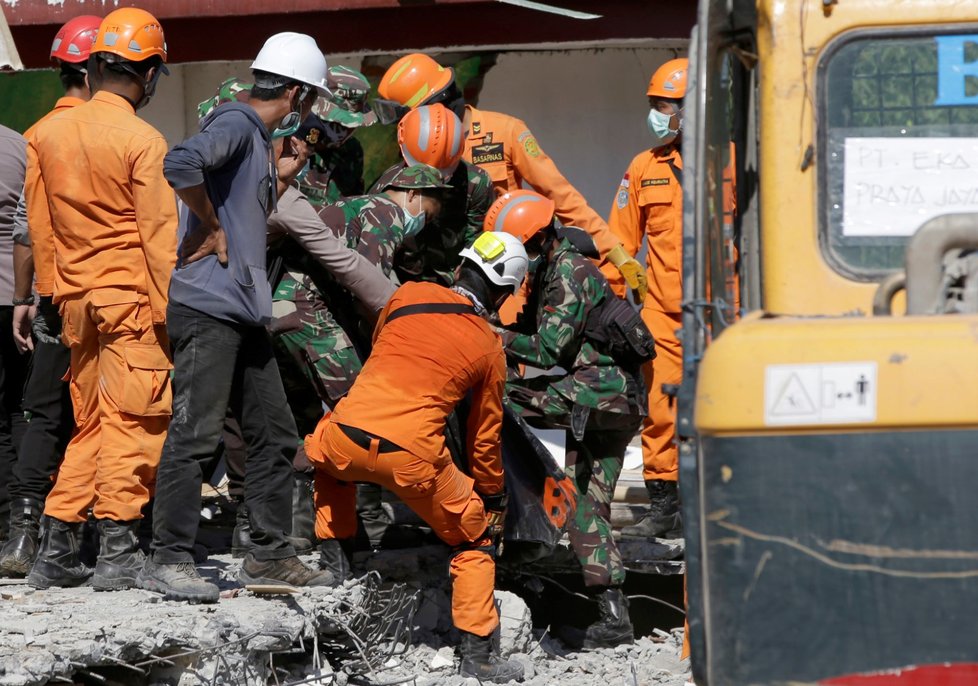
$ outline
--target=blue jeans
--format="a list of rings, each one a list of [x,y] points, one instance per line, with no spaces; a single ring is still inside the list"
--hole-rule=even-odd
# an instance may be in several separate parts
[[[173,414],[158,470],[153,520],[153,558],[157,563],[168,564],[193,561],[192,551],[198,527],[201,501],[202,465],[211,460],[219,441],[228,407],[239,420],[247,447],[244,500],[249,512],[254,558],[262,560],[280,559],[296,555],[286,536],[291,530],[292,459],[299,441],[267,331],[262,327],[240,325],[221,320],[172,301],[167,309],[167,327],[173,349]]]

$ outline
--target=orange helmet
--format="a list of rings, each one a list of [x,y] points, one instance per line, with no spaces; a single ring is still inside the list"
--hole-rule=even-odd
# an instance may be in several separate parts
[[[434,105],[417,107],[406,114],[398,124],[397,133],[398,141],[403,158],[408,165],[426,164],[438,170],[446,180],[455,172],[464,149],[464,138],[461,121],[453,112],[440,103]]]
[[[167,56],[166,45],[162,27],[155,17],[148,12],[138,8],[129,7],[115,10],[109,14],[102,20],[97,37],[91,49],[91,53],[107,53],[129,61],[139,62],[158,55],[165,63]]]
[[[511,234],[524,243],[540,231],[552,224],[555,210],[555,203],[541,194],[527,190],[515,190],[504,194],[495,200],[485,216],[483,227],[485,231],[501,231]]]
[[[57,33],[52,44],[49,58],[72,64],[84,64],[88,59],[93,44],[101,22],[101,18],[91,15],[83,15],[74,18],[65,23]]]
[[[391,100],[412,108],[422,104],[431,96],[445,89],[454,79],[453,69],[443,67],[430,57],[421,53],[413,53],[399,59],[384,74],[378,87],[378,93],[382,99]]]
[[[650,81],[647,92],[648,96],[681,100],[685,95],[687,86],[687,76],[689,63],[687,58],[678,58],[666,62],[655,71]]]

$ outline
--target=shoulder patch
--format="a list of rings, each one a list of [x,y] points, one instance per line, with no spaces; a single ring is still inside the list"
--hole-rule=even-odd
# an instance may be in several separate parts
[[[541,151],[535,138],[530,131],[525,131],[519,135],[518,142],[521,143],[526,153],[531,157],[535,158],[541,156]]]
[[[628,192],[627,188],[622,188],[617,195],[616,205],[620,210],[625,208],[628,203]]]
[[[671,181],[667,176],[663,178],[657,178],[643,179],[641,182],[641,187],[643,188],[653,186],[658,186],[669,185]]]
[[[620,184],[621,188],[625,189],[629,188],[630,184],[630,178],[629,173],[626,172],[624,175]]]
[[[481,122],[473,122],[472,127],[472,133],[475,135],[480,135],[482,130],[482,126]]]

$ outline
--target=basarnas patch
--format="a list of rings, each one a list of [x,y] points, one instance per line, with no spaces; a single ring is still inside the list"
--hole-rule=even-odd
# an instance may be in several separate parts
[[[656,186],[662,186],[669,185],[670,180],[667,176],[666,178],[659,178],[643,179],[641,182],[641,188]]]
[[[504,145],[501,143],[489,144],[476,146],[472,148],[472,162],[476,164],[484,164],[504,161]]]

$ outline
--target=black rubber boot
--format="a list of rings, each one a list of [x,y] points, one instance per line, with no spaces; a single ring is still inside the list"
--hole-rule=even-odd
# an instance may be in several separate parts
[[[88,580],[92,573],[92,569],[82,564],[79,558],[79,544],[83,523],[68,523],[49,516],[42,517],[40,550],[27,578],[28,584],[34,588],[45,589],[53,586],[70,587],[82,585]]]
[[[654,480],[646,480],[645,484],[650,500],[650,509],[636,524],[621,529],[621,536],[629,538],[653,538],[678,539],[683,537],[678,488],[678,483],[674,481]]]
[[[20,578],[26,576],[37,555],[40,520],[43,509],[43,502],[32,498],[15,498],[11,504],[11,515],[8,539],[0,552],[0,575]]]
[[[596,622],[587,627],[583,645],[584,650],[592,650],[600,648],[607,648],[634,642],[634,635],[628,612],[628,600],[620,587],[609,587],[601,591],[597,596],[599,607],[600,619]]]
[[[320,555],[318,563],[319,568],[330,572],[338,584],[352,577],[352,572],[350,560],[354,540],[343,539],[324,539],[319,542],[319,551]]]
[[[233,558],[242,558],[251,548],[250,523],[247,512],[247,508],[243,503],[239,503],[236,512],[236,521],[232,536],[231,550]]]
[[[144,566],[145,555],[139,548],[137,533],[140,521],[118,522],[111,520],[98,520],[98,527],[100,543],[99,555],[92,580],[92,586],[98,591],[121,590],[136,586],[137,576]]]
[[[250,521],[248,515],[247,507],[242,503],[238,505],[236,513],[236,524],[232,534],[231,552],[233,558],[242,558],[252,549]],[[313,552],[313,546],[309,539],[286,536],[287,540],[291,544],[298,554],[307,554]]]
[[[316,542],[315,525],[315,509],[313,493],[313,475],[302,472],[296,472],[294,476],[292,498],[292,529],[291,533],[293,537],[311,542]]]
[[[382,546],[382,540],[392,522],[388,513],[383,507],[383,493],[381,485],[370,483],[357,484],[356,508],[358,519],[369,541],[371,549],[377,550]]]
[[[523,666],[515,661],[502,659],[494,645],[491,636],[483,637],[464,631],[459,630],[461,641],[459,647],[462,658],[460,666],[460,675],[464,677],[474,677],[481,682],[504,683],[511,681],[522,681],[524,672]]]

